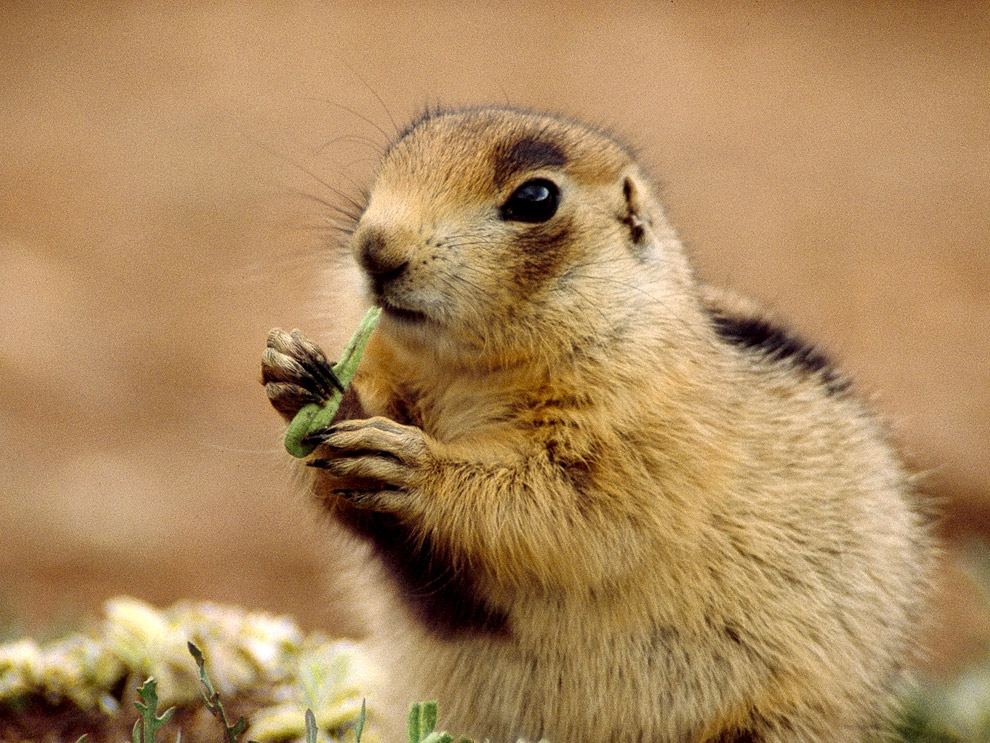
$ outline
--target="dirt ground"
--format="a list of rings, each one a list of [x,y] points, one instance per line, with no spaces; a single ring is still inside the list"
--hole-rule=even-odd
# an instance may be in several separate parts
[[[931,494],[946,506],[948,531],[959,540],[990,529],[990,209],[990,3],[716,3],[622,1],[609,3],[4,3],[0,8],[0,574],[0,620],[32,632],[95,612],[104,599],[122,591],[162,604],[187,596],[295,613],[308,626],[348,627],[334,577],[335,550],[287,482],[289,467],[279,442],[279,424],[256,381],[265,334],[273,326],[301,327],[333,349],[343,342],[360,315],[354,274],[342,262],[322,199],[338,204],[366,183],[382,143],[426,104],[505,102],[568,113],[609,127],[637,148],[661,182],[671,214],[704,277],[759,297],[837,357],[887,417]],[[933,642],[937,664],[954,662],[978,646],[988,621],[963,577],[948,571]]]

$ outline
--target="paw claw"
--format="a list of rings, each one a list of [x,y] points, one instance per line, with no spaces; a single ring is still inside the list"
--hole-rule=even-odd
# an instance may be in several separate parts
[[[332,366],[321,349],[298,330],[293,330],[289,335],[292,342],[291,353],[310,376],[320,384],[326,394],[329,395],[331,386],[344,391],[344,386],[333,371]]]
[[[274,408],[281,414],[292,417],[303,407],[311,403],[322,404],[323,398],[305,388],[298,385],[284,382],[267,382],[265,386],[266,395]]]
[[[344,489],[336,489],[331,492],[337,497],[347,501],[352,506],[359,509],[382,511],[388,510],[386,493],[395,493],[397,491],[375,491]]]
[[[289,382],[301,385],[310,380],[311,376],[300,362],[291,356],[267,347],[262,356],[262,383],[275,382]]]
[[[303,437],[302,442],[308,445],[310,444],[319,445],[323,444],[337,432],[337,425],[332,425],[327,427],[316,429],[309,432]]]
[[[290,333],[280,329],[274,329],[267,336],[265,349],[262,354],[262,382],[274,407],[289,419],[304,406],[311,403],[322,404],[342,385],[334,373],[331,365],[320,348],[296,329]]]

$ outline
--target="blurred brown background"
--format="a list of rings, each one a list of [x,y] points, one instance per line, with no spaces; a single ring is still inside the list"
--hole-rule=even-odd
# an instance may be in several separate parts
[[[124,591],[164,605],[185,596],[293,612],[309,626],[333,624],[338,616],[331,590],[335,549],[290,487],[278,422],[258,384],[259,355],[269,327],[303,327],[333,349],[348,336],[360,312],[353,274],[341,265],[325,207],[303,195],[344,203],[316,178],[351,195],[366,181],[385,138],[426,104],[507,102],[559,111],[609,126],[638,148],[662,183],[671,214],[705,278],[756,295],[837,356],[892,424],[934,497],[944,500],[953,539],[986,531],[990,505],[990,215],[990,3],[656,3],[350,3],[3,3],[0,13],[0,619],[30,632],[97,611],[104,598]],[[938,662],[962,659],[990,636],[973,591],[950,565],[934,640]]]

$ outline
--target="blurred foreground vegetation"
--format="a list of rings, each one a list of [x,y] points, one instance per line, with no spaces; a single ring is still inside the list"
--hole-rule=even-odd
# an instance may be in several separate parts
[[[168,728],[182,729],[186,740],[216,739],[215,711],[204,700],[204,686],[224,701],[231,720],[244,716],[247,737],[260,742],[306,740],[305,710],[312,710],[320,741],[339,740],[361,720],[369,669],[358,643],[332,639],[318,633],[306,635],[291,618],[208,603],[184,602],[163,611],[132,598],[118,597],[106,603],[105,618],[98,626],[43,644],[25,638],[0,646],[0,742],[27,740],[76,741],[80,735],[88,734],[87,743],[128,739],[138,709],[148,701],[138,690],[152,677],[156,705],[177,710],[158,739],[176,739]],[[191,649],[191,642],[210,668],[207,677]],[[366,743],[375,741],[373,732],[364,738]]]
[[[218,720],[229,743],[300,741],[311,743],[360,740],[376,743],[374,699],[363,709],[371,670],[359,644],[314,633],[307,636],[291,618],[212,604],[185,602],[162,611],[132,598],[119,597],[106,603],[105,617],[98,626],[45,643],[26,638],[0,645],[0,742],[31,740],[74,743],[85,733],[87,743],[133,739],[137,743],[152,743],[159,728],[159,741],[217,739]],[[907,743],[990,743],[990,626],[984,656],[948,680],[921,679],[905,693],[902,713],[893,726],[891,740]],[[435,743],[454,740],[444,733],[435,732],[436,708],[413,706],[410,741]],[[969,571],[981,591],[990,615],[990,550],[983,547],[972,550]],[[137,713],[151,738],[138,737]]]
[[[922,678],[906,695],[903,714],[897,725],[898,740],[934,743],[957,741],[964,743],[990,743],[990,546],[984,543],[973,543],[967,551],[964,567],[981,595],[987,624],[983,637],[982,657],[969,663],[952,678],[940,681]]]

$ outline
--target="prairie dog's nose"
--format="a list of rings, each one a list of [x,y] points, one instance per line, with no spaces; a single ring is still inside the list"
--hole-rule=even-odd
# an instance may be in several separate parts
[[[393,239],[389,240],[384,231],[380,228],[371,227],[364,230],[356,236],[356,256],[360,266],[374,279],[383,281],[397,277],[404,272],[410,261],[401,246],[401,241]]]

